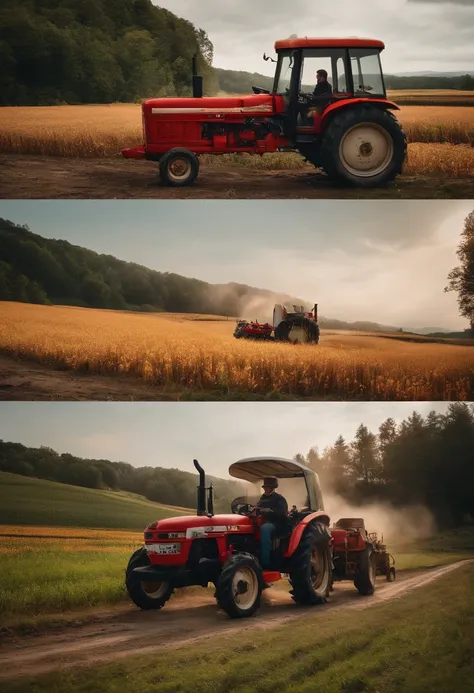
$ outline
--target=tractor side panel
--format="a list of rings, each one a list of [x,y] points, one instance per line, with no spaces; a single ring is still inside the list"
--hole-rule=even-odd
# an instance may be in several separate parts
[[[256,153],[274,152],[281,146],[286,146],[286,140],[282,139],[278,125],[272,122],[272,127],[267,127],[272,119],[282,108],[277,97],[270,95],[256,95],[242,97],[210,98],[194,99],[190,98],[162,99],[152,99],[145,101],[142,108],[146,141],[146,153],[149,158],[162,154],[175,147],[184,147],[196,153],[214,153],[219,154],[231,152]]]
[[[314,120],[314,132],[319,135],[323,132],[334,115],[342,109],[362,105],[374,105],[385,110],[400,110],[399,106],[395,103],[384,99],[356,98],[352,98],[348,99],[343,99],[328,106],[324,111],[322,115]]]
[[[308,525],[315,520],[327,525],[329,525],[329,517],[325,512],[319,511],[310,514],[301,521],[292,532],[287,550],[284,553],[284,557],[287,558],[291,557],[296,550],[300,542],[304,532]]]

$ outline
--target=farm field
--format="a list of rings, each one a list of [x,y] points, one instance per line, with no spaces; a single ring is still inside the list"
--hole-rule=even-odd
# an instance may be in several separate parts
[[[330,186],[325,176],[308,164],[297,153],[269,154],[262,157],[227,155],[220,157],[205,155],[201,157],[202,169],[197,183],[189,188],[173,189],[157,186],[155,168],[151,162],[125,161],[119,153],[122,148],[142,142],[140,106],[135,104],[112,104],[108,105],[33,107],[5,107],[0,110],[0,155],[3,166],[2,196],[6,198],[135,197],[341,197],[341,190]],[[344,191],[344,197],[474,197],[474,108],[470,105],[445,105],[455,94],[430,93],[426,98],[428,105],[412,105],[419,92],[396,92],[396,100],[404,103],[398,116],[408,136],[409,153],[404,175],[387,189]],[[474,93],[464,92],[463,104],[474,104]]]
[[[381,400],[472,400],[474,381],[473,350],[469,344],[431,343],[420,338],[416,341],[405,341],[405,337],[386,339],[383,334],[322,331],[320,346],[245,341],[233,339],[234,321],[193,315],[143,314],[75,308],[43,306],[0,302],[0,355],[8,357],[9,373],[3,378],[2,387],[10,399],[28,398],[28,390],[20,389],[22,369],[33,363],[41,366],[43,377],[53,373],[80,375],[82,382],[92,383],[99,378],[99,399],[118,398],[116,386],[120,383],[120,397],[127,399],[127,383],[131,383],[130,398],[134,397],[133,387],[139,382],[148,389],[150,399],[306,399],[319,400],[358,399]],[[61,398],[59,379],[55,383],[54,398]],[[111,392],[107,398],[107,382],[111,382]]]
[[[121,604],[132,609],[123,585],[123,570],[132,552],[143,544],[143,528],[153,520],[183,514],[195,514],[195,509],[187,510],[154,504],[138,497],[107,491],[100,491],[7,473],[0,472],[0,553],[5,579],[0,587],[1,627],[28,630],[34,627],[72,620],[82,611],[84,616],[93,615],[94,610]],[[416,571],[450,564],[474,555],[474,534],[471,527],[444,533],[429,539],[415,541],[399,546],[390,546],[398,571]],[[208,593],[198,587],[176,592],[172,602],[193,596],[212,597],[212,590]],[[137,506],[143,509],[143,518],[138,521]],[[287,586],[282,584],[277,591],[287,593]],[[336,583],[337,592],[346,584]]]

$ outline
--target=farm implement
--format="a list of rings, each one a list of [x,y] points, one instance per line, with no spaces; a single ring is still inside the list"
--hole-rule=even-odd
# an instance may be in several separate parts
[[[250,617],[258,610],[263,589],[284,578],[288,578],[292,598],[297,604],[314,605],[326,602],[334,580],[345,579],[350,573],[361,594],[371,594],[375,585],[374,541],[363,539],[359,527],[357,545],[353,541],[354,527],[339,526],[342,520],[329,530],[330,519],[325,511],[318,475],[305,465],[292,460],[273,457],[259,457],[240,460],[229,467],[229,475],[254,485],[255,492],[233,499],[230,514],[214,514],[213,485],[206,486],[205,472],[195,459],[194,464],[199,474],[196,515],[163,519],[152,523],[145,529],[143,546],[133,553],[126,568],[125,581],[128,594],[135,605],[144,610],[162,609],[177,588],[214,585],[217,604],[231,618]],[[282,486],[285,494],[305,500],[300,506],[294,505],[271,539],[269,562],[262,569],[262,528],[265,523],[265,512],[258,499],[257,488],[262,485]]]
[[[275,305],[273,312],[273,324],[268,323],[250,322],[242,319],[238,320],[233,335],[236,339],[268,340],[295,343],[309,343],[318,344],[320,336],[317,311],[318,306],[315,304],[312,312],[305,312],[303,306],[293,306],[293,312],[289,312],[284,305]]]
[[[395,562],[382,539],[380,542],[376,533],[367,533],[363,518],[342,518],[331,527],[333,563],[333,571],[332,582],[347,580],[353,581],[356,588],[361,595],[370,595],[374,592],[377,575],[384,575],[389,582],[394,581],[396,577]]]
[[[363,187],[377,187],[392,181],[402,172],[407,150],[406,136],[393,113],[400,108],[387,98],[380,58],[385,44],[379,40],[355,38],[306,38],[281,39],[275,43],[276,58],[263,57],[276,63],[274,82],[271,91],[256,86],[252,87],[253,94],[243,96],[203,97],[203,80],[197,73],[197,58],[193,60],[193,96],[184,98],[150,98],[142,103],[143,145],[122,150],[123,157],[158,161],[162,183],[180,188],[194,183],[199,174],[199,156],[203,154],[244,154],[261,155],[274,152],[298,152],[305,160],[324,171],[333,183]],[[323,71],[330,88],[322,95],[314,86],[317,73]]]

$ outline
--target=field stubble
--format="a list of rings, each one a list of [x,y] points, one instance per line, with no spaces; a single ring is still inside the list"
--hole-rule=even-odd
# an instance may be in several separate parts
[[[140,107],[134,103],[90,106],[6,107],[0,111],[0,152],[6,154],[44,155],[49,156],[91,158],[117,156],[122,148],[142,143]],[[450,175],[454,177],[463,177],[472,175],[474,167],[474,108],[469,106],[460,107],[446,106],[409,106],[402,106],[398,116],[407,134],[409,145],[409,156],[405,171],[407,175]],[[227,155],[220,157],[205,154],[201,160],[207,165],[219,166],[233,164],[271,170],[308,168],[299,154],[279,154],[268,154],[261,157],[245,155]]]
[[[163,314],[147,315],[87,309],[0,303],[0,352],[15,358],[25,358],[53,367],[60,367],[92,375],[129,375],[159,387],[205,392],[216,391],[224,397],[236,392],[245,399],[246,394],[316,399],[429,400],[471,400],[474,382],[472,347],[447,344],[409,343],[367,334],[322,332],[321,346],[292,345],[238,341],[232,337],[233,320],[205,322],[193,320],[192,316]]]

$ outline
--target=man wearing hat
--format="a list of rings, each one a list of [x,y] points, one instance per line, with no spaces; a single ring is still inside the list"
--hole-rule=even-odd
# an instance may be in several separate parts
[[[257,504],[257,506],[263,514],[264,521],[261,526],[260,530],[261,534],[261,564],[263,569],[269,569],[272,539],[276,531],[284,532],[287,527],[288,515],[288,505],[286,499],[274,490],[278,487],[278,480],[275,478],[265,478],[262,485],[264,492]]]

